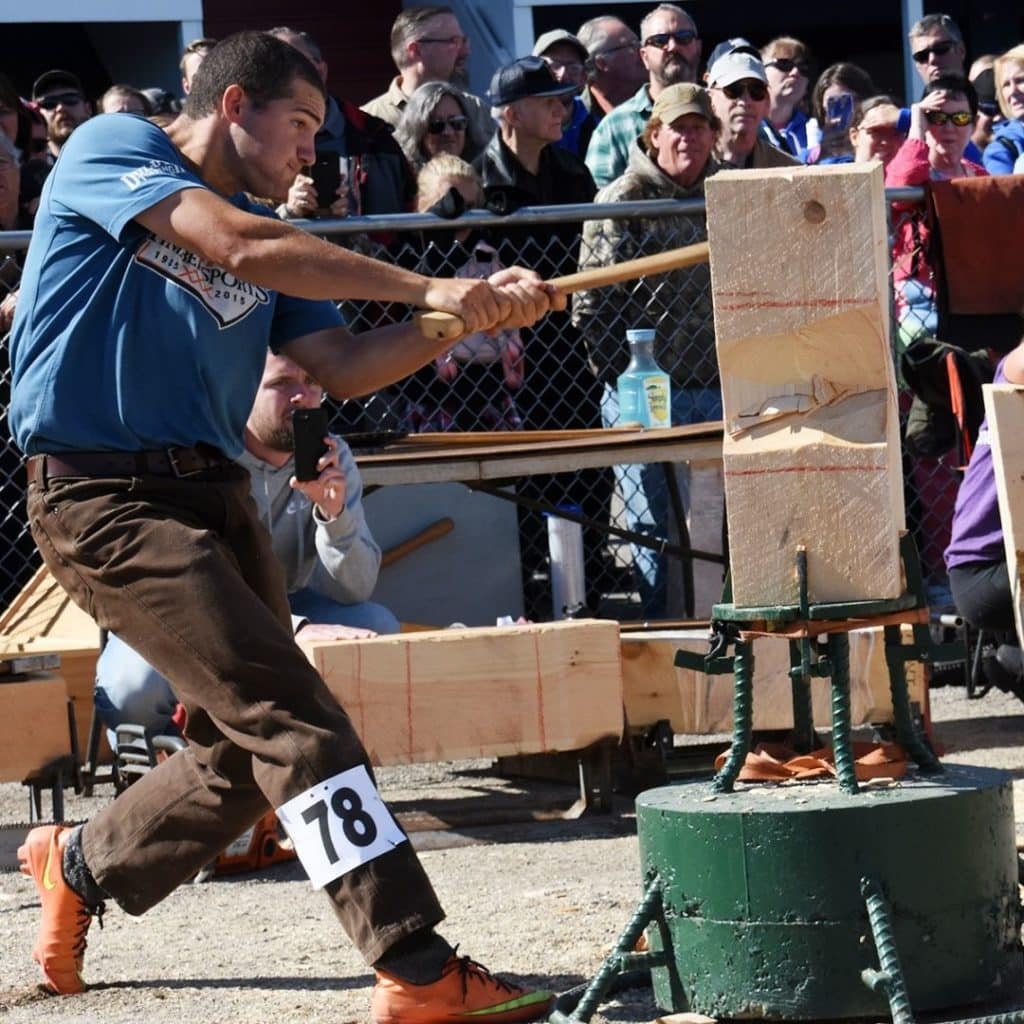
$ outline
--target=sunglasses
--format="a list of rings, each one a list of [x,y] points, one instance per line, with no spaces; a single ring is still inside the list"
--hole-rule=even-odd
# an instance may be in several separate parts
[[[930,111],[925,111],[926,119],[931,125],[942,126],[951,121],[956,127],[962,127],[972,124],[973,118],[969,111],[959,111],[951,114],[941,111]]]
[[[78,93],[74,92],[67,92],[43,97],[37,100],[36,104],[39,108],[47,110],[55,110],[59,105],[68,106],[80,105],[83,101],[82,96]]]
[[[446,37],[422,37],[416,41],[420,43],[439,44],[454,46],[462,46],[466,41],[466,36],[462,35],[454,35]]]
[[[765,63],[765,67],[773,67],[785,74],[790,73],[794,68],[798,70],[801,75],[805,77],[809,77],[809,67],[808,63],[795,61],[789,58],[778,58]]]
[[[756,80],[744,80],[719,88],[729,100],[737,100],[745,95],[755,102],[763,101],[768,96],[768,86],[761,82]]]
[[[698,38],[697,33],[691,30],[677,30],[679,31],[658,33],[651,35],[644,40],[644,46],[653,46],[660,49],[666,49],[670,41],[675,41],[677,45],[682,46],[688,45]]]
[[[921,64],[926,63],[931,55],[942,56],[948,53],[952,49],[955,44],[952,40],[948,40],[931,45],[918,51],[913,52],[912,57],[915,62]]]
[[[432,119],[427,122],[427,133],[435,135],[442,134],[447,127],[457,132],[465,131],[468,124],[468,116],[459,115],[446,118]]]

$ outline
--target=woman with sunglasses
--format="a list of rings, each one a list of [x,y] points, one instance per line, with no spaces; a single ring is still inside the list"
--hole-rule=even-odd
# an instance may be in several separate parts
[[[804,109],[809,87],[810,52],[804,43],[792,37],[782,36],[772,40],[761,51],[770,97],[770,108],[763,127],[770,140],[781,149],[800,159],[807,150],[807,128],[808,116]]]
[[[929,181],[988,175],[984,167],[966,158],[964,153],[970,141],[977,109],[977,95],[973,86],[964,78],[954,75],[940,75],[926,86],[922,99],[911,107],[910,134],[886,169],[885,182],[890,187],[926,185]],[[899,337],[904,347],[921,335],[935,335],[937,327],[936,285],[931,247],[931,230],[920,204],[895,203],[893,207],[893,276]]]
[[[1016,161],[1024,155],[1024,44],[1019,44],[995,59],[994,74],[996,97],[1001,113],[1005,119],[994,126],[992,142],[984,149],[983,164],[990,174],[1008,174],[1013,172]]]
[[[432,81],[418,87],[405,106],[395,132],[395,137],[416,172],[435,156],[447,154],[471,161],[481,152],[488,140],[479,137],[464,94],[455,86],[443,81]]]

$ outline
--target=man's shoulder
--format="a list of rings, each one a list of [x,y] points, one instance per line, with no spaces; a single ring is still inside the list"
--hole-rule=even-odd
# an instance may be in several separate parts
[[[400,111],[392,99],[390,90],[375,97],[360,106],[360,110],[392,126],[396,124],[400,116]]]

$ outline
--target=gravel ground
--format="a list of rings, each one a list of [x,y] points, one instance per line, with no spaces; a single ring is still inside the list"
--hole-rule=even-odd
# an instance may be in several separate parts
[[[29,954],[37,925],[38,903],[32,883],[15,873],[0,874],[0,1019],[7,1024],[33,1021],[120,1024],[192,1020],[206,1024],[297,1024],[367,1021],[372,975],[352,949],[321,894],[313,892],[294,863],[253,874],[182,887],[144,918],[133,918],[112,907],[101,931],[93,924],[85,973],[92,986],[84,995],[57,999],[39,991]],[[632,801],[617,797],[613,813],[569,821],[547,821],[413,836],[449,916],[442,932],[464,952],[512,978],[564,991],[591,978],[635,908],[640,882]],[[936,733],[949,761],[1003,768],[1013,773],[1018,835],[1024,834],[1024,748],[1021,743],[1024,709],[1018,701],[993,692],[980,701],[967,701],[963,689],[943,688],[932,693]],[[486,761],[385,770],[380,785],[389,801],[426,807],[439,798],[510,800],[524,792],[541,802],[572,802],[572,790],[535,782],[520,784],[494,777]],[[642,1024],[659,1016],[648,988],[625,991],[593,1020]],[[27,800],[21,786],[0,786],[0,824],[24,820]],[[69,798],[68,816],[82,819],[111,798],[107,786],[94,799]]]

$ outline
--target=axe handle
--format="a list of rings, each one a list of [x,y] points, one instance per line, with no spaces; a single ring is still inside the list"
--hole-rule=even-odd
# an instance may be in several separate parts
[[[555,279],[548,282],[567,294],[635,279],[643,276],[659,274],[705,262],[709,259],[709,243],[703,242],[603,267],[589,269]],[[464,333],[462,320],[454,314],[432,311],[415,313],[414,319],[421,333],[426,337],[438,340],[454,340]]]

